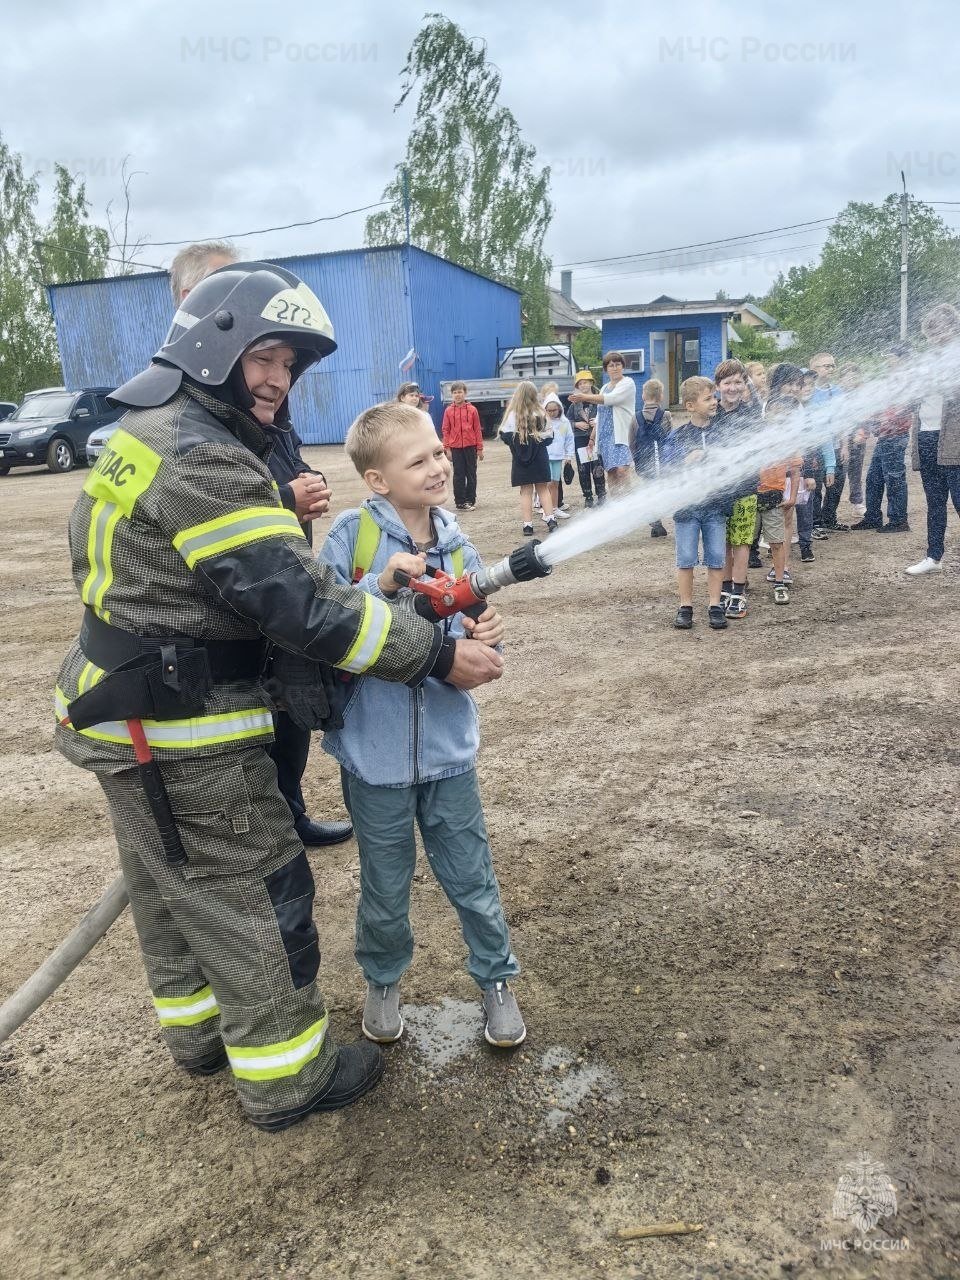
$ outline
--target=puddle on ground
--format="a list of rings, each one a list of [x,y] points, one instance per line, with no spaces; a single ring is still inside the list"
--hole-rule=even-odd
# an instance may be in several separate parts
[[[600,1098],[606,1106],[618,1106],[622,1099],[621,1089],[613,1072],[603,1063],[578,1061],[574,1053],[562,1046],[552,1046],[540,1055],[530,1075],[536,1074],[538,1078],[530,1100],[539,1108],[545,1096],[550,1104],[541,1121],[542,1128],[553,1131],[570,1122],[586,1100],[592,1097]],[[401,1010],[409,1040],[421,1059],[421,1068],[434,1072],[442,1070],[468,1055],[476,1055],[482,1045],[484,1017],[481,1004],[445,997],[436,1005],[404,1004]],[[528,1075],[527,1083],[520,1088],[521,1097],[531,1091],[532,1081]]]
[[[549,1075],[549,1096],[552,1104],[544,1116],[543,1123],[546,1128],[553,1130],[568,1122],[584,1100],[592,1095],[601,1096],[607,1104],[617,1105],[621,1099],[621,1092],[615,1076],[609,1068],[599,1063],[579,1063],[571,1052],[561,1046],[553,1046],[543,1054],[540,1063],[543,1073]]]
[[[469,1053],[476,1053],[483,1041],[484,1016],[480,1002],[468,1002],[445,997],[436,1005],[404,1004],[401,1009],[408,1037],[430,1070],[442,1069]]]

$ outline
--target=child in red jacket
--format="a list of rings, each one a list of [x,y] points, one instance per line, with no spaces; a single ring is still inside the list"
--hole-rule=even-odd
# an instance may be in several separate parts
[[[477,462],[483,460],[483,440],[478,410],[466,400],[467,387],[464,382],[458,381],[451,384],[452,403],[445,409],[442,422],[442,438],[445,451],[453,466],[453,481],[455,504],[457,511],[473,510],[476,503]]]

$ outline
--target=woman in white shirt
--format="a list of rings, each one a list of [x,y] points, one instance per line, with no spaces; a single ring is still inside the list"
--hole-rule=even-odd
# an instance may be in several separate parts
[[[575,390],[568,398],[571,403],[593,403],[599,406],[596,422],[590,440],[590,448],[596,451],[602,461],[611,493],[623,493],[626,489],[633,464],[630,446],[630,434],[636,411],[636,385],[631,377],[624,377],[625,363],[621,352],[611,351],[603,357],[603,368],[608,379],[598,395]]]

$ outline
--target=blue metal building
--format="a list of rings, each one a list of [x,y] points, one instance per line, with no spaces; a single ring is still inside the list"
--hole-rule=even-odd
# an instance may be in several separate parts
[[[685,378],[700,374],[711,376],[716,365],[728,356],[728,342],[737,340],[729,322],[741,309],[739,302],[684,302],[665,296],[647,304],[601,308],[586,313],[602,321],[602,350],[619,350],[625,355],[628,371],[640,387],[649,378],[657,378],[665,384],[665,403],[677,405],[680,386]]]
[[[520,295],[516,290],[410,245],[273,259],[303,279],[321,300],[331,319],[339,346],[336,352],[309,371],[292,393],[291,408],[297,430],[306,443],[334,443],[342,441],[351,422],[367,406],[393,397],[401,380],[417,380],[425,393],[435,397],[432,409],[437,425],[441,419],[440,382],[455,378],[489,378],[496,374],[498,347],[516,345],[521,341]],[[162,342],[174,311],[167,272],[48,286],[66,386],[117,386],[145,367]],[[400,364],[412,349],[417,357],[409,372],[401,372]]]

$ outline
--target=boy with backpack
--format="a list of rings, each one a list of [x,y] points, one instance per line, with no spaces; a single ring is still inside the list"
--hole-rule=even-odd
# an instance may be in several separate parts
[[[506,1049],[521,1044],[527,1031],[508,981],[519,973],[501,903],[486,832],[475,767],[479,738],[477,707],[468,693],[443,680],[429,678],[417,689],[361,676],[353,680],[343,708],[343,727],[324,733],[323,748],[340,763],[344,794],[359,845],[361,890],[358,904],[355,954],[368,984],[361,1029],[370,1040],[389,1044],[402,1036],[399,983],[414,954],[408,904],[416,860],[415,826],[419,828],[430,867],[458,914],[469,953],[468,969],[483,991],[487,1042]],[[372,493],[359,508],[343,512],[332,526],[320,554],[341,580],[383,600],[412,594],[393,579],[397,569],[417,579],[431,566],[457,576],[481,568],[478,554],[442,503],[448,498],[451,467],[429,417],[420,411],[391,401],[368,409],[357,418],[347,434],[346,451]],[[440,624],[449,639],[468,635],[493,647],[501,643],[504,628],[498,612],[489,606],[477,621],[457,615]]]

